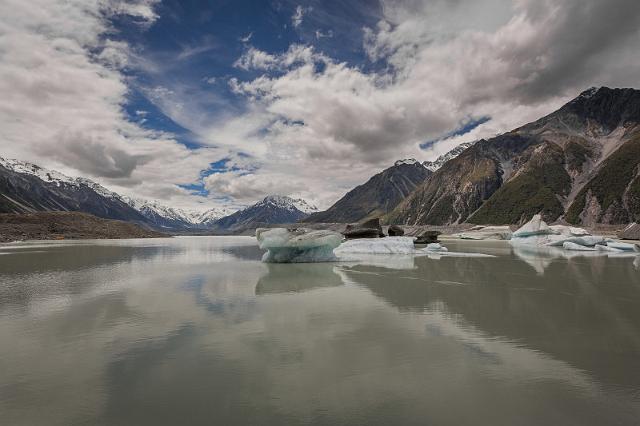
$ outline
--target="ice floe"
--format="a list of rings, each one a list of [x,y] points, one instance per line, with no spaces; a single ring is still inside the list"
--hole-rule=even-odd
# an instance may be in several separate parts
[[[418,252],[415,247],[413,237],[387,237],[383,238],[361,239],[348,240],[344,242],[335,250],[335,255],[340,256],[354,254],[414,254]]]
[[[584,245],[583,245],[569,241],[565,241],[562,245],[562,248],[566,250],[577,251],[596,251],[596,248]]]
[[[429,243],[425,249],[425,250],[431,252],[431,251],[438,252],[448,252],[448,249],[440,244],[441,243],[431,243],[430,245]]]
[[[588,256],[630,257],[640,256],[640,245],[621,242],[601,236],[591,235],[585,229],[560,225],[548,226],[537,214],[533,219],[513,234],[510,244],[514,247],[514,252],[530,264],[532,258],[543,256],[548,256],[569,258],[579,256],[583,257]],[[539,272],[545,268],[536,259],[534,268]]]
[[[276,228],[270,229],[260,228],[256,230],[256,237],[259,243],[259,248],[267,250],[262,259],[263,262],[272,263],[292,263],[315,262],[324,262],[337,260],[334,250],[341,244],[343,238],[341,234],[332,231],[322,230],[314,230],[303,228],[285,229],[287,228]]]
[[[507,226],[477,226],[466,231],[452,235],[453,237],[468,240],[510,240],[512,235],[511,229]]]
[[[533,236],[537,236],[559,234],[550,227],[543,221],[541,215],[537,214],[531,220],[516,231],[512,235],[512,239],[517,238],[525,238]]]
[[[608,241],[607,244],[608,247],[616,249],[623,251],[636,252],[640,252],[640,245],[636,244],[620,242],[610,241]]]

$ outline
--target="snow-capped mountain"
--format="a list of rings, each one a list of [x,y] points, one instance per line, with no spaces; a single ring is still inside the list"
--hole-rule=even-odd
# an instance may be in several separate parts
[[[463,151],[475,144],[475,141],[460,144],[450,151],[442,155],[433,161],[424,161],[422,164],[428,169],[433,172],[434,172],[441,168],[444,163],[453,159],[460,155]]]
[[[276,206],[274,207],[292,211],[296,209],[305,213],[309,213],[317,211],[317,207],[308,203],[302,199],[294,199],[290,197],[286,196],[275,195],[271,195],[266,197],[262,200],[255,204],[254,207],[259,206]]]
[[[410,159],[405,159],[396,161],[394,164],[394,166],[407,165],[413,165],[418,163],[418,160],[417,160],[413,158],[408,158]]]
[[[87,178],[73,178],[56,171],[43,168],[32,163],[11,159],[0,158],[0,176],[5,178],[0,183],[0,212],[63,211],[81,211],[93,214],[99,217],[139,222],[158,228],[179,230],[208,228],[217,220],[234,212],[224,208],[212,208],[206,211],[186,210],[166,206],[158,202],[132,198],[118,194]]]
[[[272,195],[266,197],[257,203],[242,210],[238,211],[215,222],[215,227],[220,229],[231,230],[249,229],[267,224],[283,224],[294,223],[308,216],[310,211],[317,211],[316,207],[311,205],[302,199],[294,199],[286,196]]]
[[[77,211],[89,213],[102,218],[123,220],[139,223],[147,223],[145,217],[139,212],[127,205],[120,197],[91,181],[69,177],[61,173],[43,168],[33,164],[16,160],[0,158],[0,212],[11,213],[25,213],[41,211]]]
[[[135,198],[126,197],[122,197],[126,203],[138,211],[157,226],[165,228],[205,228],[209,227],[217,220],[232,213],[233,210],[225,208],[214,208],[204,211],[189,210],[170,207],[162,204],[157,201],[152,201]]]

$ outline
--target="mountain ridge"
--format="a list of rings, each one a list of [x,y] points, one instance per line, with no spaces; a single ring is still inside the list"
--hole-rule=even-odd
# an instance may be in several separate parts
[[[640,156],[632,147],[626,159],[630,170],[623,176],[611,170],[603,179],[601,172],[608,159],[623,145],[635,146],[640,140],[640,91],[633,89],[612,89],[603,87],[589,89],[567,103],[558,110],[538,120],[498,136],[478,142],[465,150],[457,157],[447,162],[385,218],[392,223],[447,225],[466,221],[481,224],[496,224],[521,223],[537,213],[542,213],[546,221],[567,220],[576,224],[591,225],[597,223],[624,223],[639,219],[635,187],[640,186],[637,176]],[[603,191],[594,199],[589,190],[599,179],[611,183],[619,177],[622,181],[617,186],[619,193],[612,202],[606,201]]]

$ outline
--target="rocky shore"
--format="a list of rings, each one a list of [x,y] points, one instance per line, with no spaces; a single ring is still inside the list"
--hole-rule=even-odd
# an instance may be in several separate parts
[[[114,239],[137,238],[154,238],[167,237],[168,235],[158,232],[149,230],[132,223],[116,220],[102,219],[89,214],[77,212],[38,212],[26,214],[0,214],[0,242],[8,242],[22,240],[52,240],[75,239]]]

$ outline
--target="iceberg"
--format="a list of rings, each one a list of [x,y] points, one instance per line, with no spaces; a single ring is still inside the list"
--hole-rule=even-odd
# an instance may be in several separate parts
[[[640,252],[640,245],[636,244],[620,242],[610,241],[609,240],[606,244],[608,247],[622,251],[636,252]]]
[[[592,235],[588,231],[582,228],[574,227],[563,225],[553,225],[549,227],[549,228],[556,233],[562,235],[579,237],[580,236],[587,236]]]
[[[567,250],[576,251],[596,251],[596,248],[578,244],[573,242],[567,241],[565,241],[562,245],[563,249]]]
[[[448,252],[448,249],[440,244],[441,243],[431,243],[430,245],[429,243],[425,249],[425,250],[431,252]]]
[[[624,252],[623,250],[609,246],[610,245],[600,244],[596,244],[595,247],[596,250],[608,252],[617,252],[619,253]]]
[[[260,249],[266,249],[267,251],[263,256],[262,261],[268,263],[296,263],[319,262],[328,262],[337,260],[333,250],[341,244],[343,237],[341,234],[332,231],[322,230],[313,230],[305,228],[276,228],[270,229],[260,228],[256,230],[256,236]]]
[[[507,226],[478,226],[466,231],[452,235],[454,237],[466,240],[510,240],[512,236],[511,229]]]
[[[360,239],[348,240],[343,243],[334,251],[337,256],[355,254],[414,254],[418,252],[414,247],[414,237],[383,237],[385,238],[367,239]]]
[[[535,215],[532,220],[519,229],[514,233],[510,243],[514,246],[553,247],[563,248],[564,250],[577,251],[596,251],[596,245],[607,245],[608,240],[601,236],[594,236],[584,229],[562,225],[549,226],[542,220],[540,215]]]
[[[549,227],[546,222],[543,221],[541,215],[537,214],[527,223],[512,234],[512,238],[524,238],[532,236],[549,235],[558,234],[558,232]]]
[[[593,247],[598,244],[605,244],[606,242],[605,238],[601,236],[593,236],[589,235],[589,236],[574,237],[560,238],[554,241],[547,243],[548,246],[553,246],[562,247],[566,243],[578,244],[582,246]],[[551,238],[552,240],[555,238]]]

